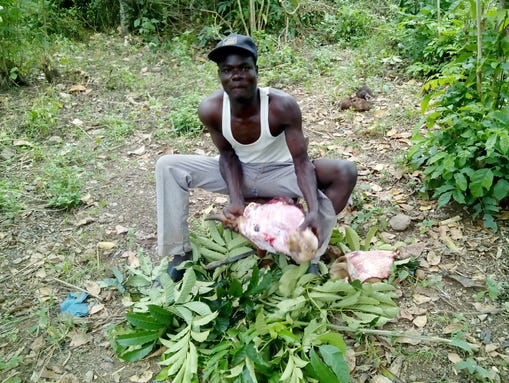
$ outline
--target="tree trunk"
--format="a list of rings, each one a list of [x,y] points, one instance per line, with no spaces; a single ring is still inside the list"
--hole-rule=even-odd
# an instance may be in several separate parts
[[[119,0],[119,4],[120,8],[119,12],[120,18],[120,33],[124,36],[128,35],[129,33],[129,10],[128,1],[130,0]]]
[[[476,0],[476,12],[477,34],[477,66],[476,75],[477,91],[479,99],[482,99],[482,69],[481,67],[482,55],[482,7],[481,0]]]

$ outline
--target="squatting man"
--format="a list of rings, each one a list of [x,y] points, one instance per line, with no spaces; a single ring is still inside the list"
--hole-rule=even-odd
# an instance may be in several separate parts
[[[216,63],[222,88],[203,100],[198,107],[199,118],[208,131],[219,152],[219,157],[200,155],[164,155],[157,161],[156,169],[158,256],[172,258],[167,272],[175,282],[182,278],[185,265],[179,266],[192,258],[188,227],[189,201],[189,189],[196,188],[229,195],[229,203],[223,212],[226,217],[233,219],[242,214],[247,200],[254,198],[286,197],[291,198],[303,197],[306,203],[305,218],[300,228],[310,227],[319,239],[319,248],[308,272],[318,272],[317,263],[326,250],[333,229],[337,221],[336,216],[345,206],[356,183],[357,173],[355,165],[351,161],[325,158],[310,160],[307,151],[307,145],[303,132],[301,111],[295,99],[290,95],[278,89],[258,87],[257,47],[250,37],[237,34],[232,34],[223,40],[208,54],[208,58]]]

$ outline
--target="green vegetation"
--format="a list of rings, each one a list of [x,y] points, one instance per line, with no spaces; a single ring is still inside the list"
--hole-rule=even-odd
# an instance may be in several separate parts
[[[293,382],[312,381],[349,382],[349,370],[344,358],[346,347],[342,337],[332,329],[339,318],[354,330],[364,327],[381,326],[397,316],[398,309],[393,300],[395,287],[386,283],[362,284],[356,281],[351,284],[340,280],[325,280],[315,274],[307,274],[308,264],[298,266],[289,264],[286,257],[273,255],[275,267],[268,269],[258,269],[258,259],[254,256],[229,264],[217,265],[216,261],[237,256],[251,249],[244,238],[209,221],[203,235],[193,237],[193,251],[194,265],[188,268],[182,281],[175,284],[164,271],[159,277],[151,266],[131,271],[132,275],[125,282],[132,296],[138,296],[126,317],[129,326],[120,326],[112,333],[114,346],[121,358],[128,361],[140,360],[160,346],[165,346],[160,363],[163,367],[157,379],[178,382],[204,381],[212,382],[278,381]],[[349,242],[359,239],[350,232],[346,235]],[[160,287],[153,287],[153,280],[157,275]]]
[[[509,125],[509,68],[507,61],[509,54],[508,32],[509,20],[508,11],[486,6],[477,13],[476,2],[453,2],[449,7],[448,17],[456,22],[463,20],[467,23],[467,29],[461,24],[447,32],[448,44],[442,45],[444,37],[439,25],[427,26],[435,31],[436,36],[416,34],[417,41],[426,45],[429,55],[420,57],[421,63],[428,66],[434,74],[422,87],[426,93],[422,102],[425,126],[415,128],[413,139],[415,143],[408,154],[411,164],[424,169],[424,190],[432,191],[432,197],[438,199],[438,207],[443,206],[453,200],[457,203],[471,207],[474,215],[483,217],[484,225],[496,231],[497,225],[494,216],[500,209],[500,205],[507,203],[509,195],[509,133],[507,129]],[[435,62],[436,57],[444,61],[444,57],[448,58],[443,62]]]

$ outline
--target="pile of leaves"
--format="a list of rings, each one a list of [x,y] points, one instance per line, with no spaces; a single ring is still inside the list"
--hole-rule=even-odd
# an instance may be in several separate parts
[[[397,316],[398,308],[393,300],[395,296],[394,287],[387,283],[350,283],[307,273],[308,264],[297,265],[289,264],[285,256],[269,255],[274,262],[272,267],[258,268],[258,257],[253,255],[237,261],[220,265],[212,269],[206,262],[217,262],[220,254],[226,259],[250,248],[245,240],[237,234],[209,222],[207,234],[193,237],[194,263],[187,268],[182,281],[175,283],[163,271],[158,278],[159,287],[149,286],[155,270],[133,270],[131,285],[138,284],[140,294],[126,315],[127,325],[116,329],[113,343],[119,357],[127,361],[139,360],[151,354],[160,356],[162,369],[157,377],[158,381],[169,379],[174,383],[203,381],[210,382],[349,382],[349,366],[345,360],[346,345],[341,335],[334,331],[334,325],[340,321],[353,329],[383,325]]]

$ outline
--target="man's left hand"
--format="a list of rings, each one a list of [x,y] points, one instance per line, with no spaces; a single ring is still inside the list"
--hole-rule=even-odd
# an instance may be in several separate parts
[[[322,243],[322,241],[319,234],[320,232],[320,224],[319,219],[318,212],[309,212],[305,213],[305,218],[303,222],[298,229],[303,230],[309,227],[316,236],[317,237],[319,242],[319,247]]]

